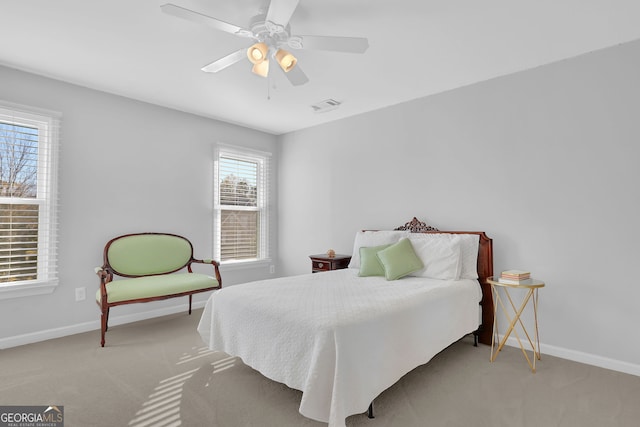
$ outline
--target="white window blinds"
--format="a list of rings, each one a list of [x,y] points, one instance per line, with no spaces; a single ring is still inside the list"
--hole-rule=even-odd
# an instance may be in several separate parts
[[[0,103],[0,290],[12,285],[22,285],[44,282],[54,285],[57,280],[56,238],[56,202],[57,156],[59,125],[59,115],[30,108]]]
[[[222,262],[254,261],[268,258],[269,239],[268,230],[269,179],[270,154],[234,147],[219,145],[216,151],[214,173],[216,190],[214,196],[216,234],[214,258]]]

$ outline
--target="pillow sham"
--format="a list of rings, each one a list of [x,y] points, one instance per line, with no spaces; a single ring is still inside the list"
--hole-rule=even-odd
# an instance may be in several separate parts
[[[430,238],[429,234],[419,233],[413,233],[409,237],[415,251],[418,256],[424,264],[424,268],[410,274],[412,276],[448,280],[457,280],[460,278],[462,265],[461,256],[461,238],[455,234],[447,235],[451,238]]]
[[[479,245],[479,235],[475,234],[447,233],[414,233],[413,235],[417,236],[420,235],[427,239],[439,239],[450,240],[456,236],[460,238],[460,249],[461,269],[459,279],[478,279],[477,268],[477,264]]]
[[[461,268],[460,279],[478,279],[477,265],[479,246],[479,235],[475,234],[455,234],[461,238]],[[433,234],[441,236],[444,234]],[[452,237],[452,234],[448,235]]]
[[[396,280],[423,268],[424,266],[422,262],[415,252],[411,242],[408,238],[402,238],[401,240],[378,252],[377,255],[384,269],[386,280]]]
[[[348,266],[350,268],[360,268],[360,247],[370,247],[388,244],[392,244],[398,242],[401,238],[409,235],[410,231],[388,231],[385,230],[381,231],[359,231],[355,237],[351,260]]]
[[[371,247],[360,247],[360,267],[358,276],[362,277],[375,276],[385,276],[385,271],[383,266],[377,256],[378,252],[390,246],[392,246],[389,244]]]

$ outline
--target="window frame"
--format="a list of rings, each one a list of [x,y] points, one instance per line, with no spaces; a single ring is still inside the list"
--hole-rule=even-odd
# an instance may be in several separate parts
[[[271,153],[238,146],[219,143],[214,146],[213,179],[213,243],[214,257],[225,269],[229,269],[264,266],[271,263],[270,209],[271,181]],[[235,260],[221,260],[221,218],[223,210],[250,211],[255,211],[259,213],[257,237],[257,251],[258,255],[256,258]],[[257,189],[257,202],[255,207],[232,205],[221,205],[220,200],[220,157],[222,157],[257,163],[256,185]]]
[[[38,254],[37,279],[0,283],[0,300],[35,295],[48,294],[53,292],[59,283],[57,271],[57,197],[59,133],[62,114],[58,112],[27,106],[0,101],[0,121],[21,126],[38,128],[38,146],[37,193],[35,198],[0,197],[0,204],[21,204],[38,205]]]

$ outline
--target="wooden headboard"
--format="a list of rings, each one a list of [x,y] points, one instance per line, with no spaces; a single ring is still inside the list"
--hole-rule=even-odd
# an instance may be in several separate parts
[[[413,219],[402,226],[395,228],[395,230],[408,230],[413,233],[437,233],[460,234],[477,234],[479,237],[479,249],[477,263],[478,280],[481,287],[483,296],[480,304],[482,307],[482,323],[478,331],[478,337],[480,342],[491,346],[493,318],[494,314],[494,303],[490,284],[489,284],[486,279],[493,276],[493,262],[492,239],[487,236],[485,232],[471,231],[442,231],[430,226],[414,217]]]

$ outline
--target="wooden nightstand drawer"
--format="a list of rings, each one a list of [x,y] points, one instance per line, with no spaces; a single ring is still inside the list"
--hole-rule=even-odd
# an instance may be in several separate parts
[[[347,268],[349,263],[351,259],[351,255],[341,255],[337,254],[333,257],[329,257],[323,253],[319,255],[311,255],[310,258],[312,262],[312,271],[313,273]]]
[[[331,270],[331,265],[329,262],[312,260],[312,270],[317,271],[326,271]]]

